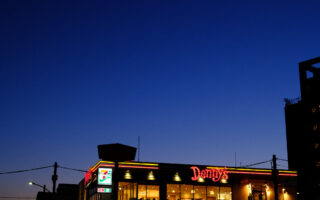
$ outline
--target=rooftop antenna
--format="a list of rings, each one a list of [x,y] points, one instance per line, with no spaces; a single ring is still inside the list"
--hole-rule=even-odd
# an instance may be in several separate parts
[[[235,167],[237,167],[237,155],[235,151]]]
[[[138,136],[138,162],[140,162],[140,136]]]

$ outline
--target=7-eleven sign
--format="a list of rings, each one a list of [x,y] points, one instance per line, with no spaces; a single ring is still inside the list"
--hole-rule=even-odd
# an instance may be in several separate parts
[[[98,171],[98,185],[112,185],[112,168],[99,168]]]

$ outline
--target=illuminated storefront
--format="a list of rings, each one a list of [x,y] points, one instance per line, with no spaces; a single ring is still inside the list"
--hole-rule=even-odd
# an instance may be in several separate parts
[[[80,200],[275,200],[274,194],[272,176],[272,171],[268,169],[236,168],[232,167],[207,166],[159,163],[123,162],[118,162],[100,161],[87,172],[83,181],[84,186]],[[297,173],[294,171],[289,171],[279,170],[278,179],[279,185],[279,200],[296,200],[296,179]]]

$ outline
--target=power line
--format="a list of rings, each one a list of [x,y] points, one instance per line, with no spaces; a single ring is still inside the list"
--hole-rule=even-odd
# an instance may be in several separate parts
[[[276,165],[282,167],[287,168],[287,166],[282,165],[278,164]]]
[[[288,160],[279,158],[276,159],[283,161],[288,162]]]
[[[70,170],[81,172],[87,172],[87,171],[79,169],[69,168],[70,167],[65,167],[58,165],[59,168]]]
[[[265,161],[251,164],[243,166],[241,167],[249,167],[262,164],[267,163],[272,161],[270,160],[266,161]]]
[[[26,172],[38,170],[49,168],[54,167],[53,165],[49,165],[51,166],[46,166],[42,167],[29,169],[19,170],[14,171],[0,172],[0,175],[7,174],[21,173]],[[88,172],[85,170],[78,169],[67,167],[66,167],[58,165],[59,168],[70,170],[81,172]]]
[[[49,168],[54,166],[52,165],[43,167],[28,169],[20,170],[12,171],[4,172],[0,172],[0,175],[5,174],[10,174],[19,173],[38,170]]]

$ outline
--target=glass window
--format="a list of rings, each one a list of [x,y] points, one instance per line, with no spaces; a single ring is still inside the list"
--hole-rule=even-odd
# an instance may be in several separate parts
[[[219,189],[218,187],[214,186],[208,186],[207,189],[207,200],[216,200],[218,199]]]
[[[194,199],[201,200],[206,200],[206,186],[194,186],[194,191],[195,191],[194,195]]]
[[[123,182],[119,182],[118,193],[118,200],[128,200],[135,199],[136,195],[137,185],[136,183]]]
[[[178,184],[167,184],[167,199],[170,200],[180,200],[181,198],[180,185]]]
[[[159,200],[159,186],[157,185],[138,185],[137,183],[123,182],[119,182],[118,199],[119,200],[133,200],[137,199],[137,188],[138,190],[138,199],[141,200]]]
[[[146,185],[138,185],[138,200],[146,200],[147,196],[147,189]]]
[[[312,127],[313,131],[317,131],[318,127],[317,123],[316,125],[315,123]]]
[[[232,196],[231,187],[227,187],[211,186],[199,186],[195,185],[177,184],[168,184],[167,187],[167,199],[170,200],[232,200]]]
[[[181,187],[181,199],[184,200],[192,200],[194,197],[193,196],[195,192],[193,186],[194,185],[188,185],[182,184]]]
[[[270,188],[267,184],[259,183],[253,183],[251,184],[252,190],[252,199],[255,200],[265,200],[270,199]]]
[[[147,185],[147,199],[150,200],[159,200],[159,186],[157,185]]]
[[[318,127],[318,125],[316,124],[314,125],[313,126],[313,131],[317,131]]]
[[[218,196],[218,199],[230,200],[232,199],[232,195],[231,188],[229,187],[220,187],[220,192]]]
[[[93,194],[92,197],[91,195],[89,199],[92,200],[100,200],[100,194],[98,193]]]

